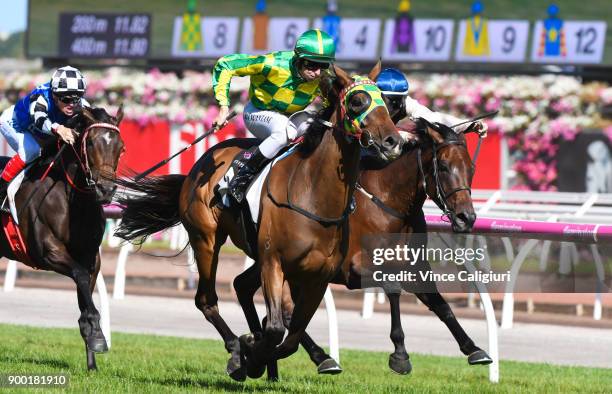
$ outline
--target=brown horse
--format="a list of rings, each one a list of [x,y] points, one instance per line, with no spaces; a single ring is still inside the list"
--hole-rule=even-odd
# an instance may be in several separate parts
[[[465,137],[444,126],[424,124],[416,129],[421,130],[417,147],[404,154],[401,158],[378,170],[366,169],[361,173],[356,200],[357,208],[350,218],[350,233],[349,250],[341,270],[331,282],[353,289],[362,288],[362,278],[367,275],[362,262],[362,237],[372,234],[397,233],[426,233],[426,225],[422,209],[425,198],[429,195],[450,218],[455,232],[469,232],[476,218],[471,201],[470,188],[474,168],[466,146]],[[488,364],[493,361],[483,350],[476,346],[459,324],[448,304],[437,291],[415,292],[417,297],[447,325],[470,364]],[[391,339],[396,349],[389,357],[389,368],[398,373],[407,375],[412,369],[404,343],[404,335],[400,319],[399,292],[383,287],[390,301],[391,317]],[[257,336],[261,334],[261,328],[253,302],[253,295],[259,287],[260,279],[259,268],[256,263],[234,280],[234,286],[252,332]],[[342,368],[305,333],[301,342],[318,368],[319,373],[340,373]],[[285,291],[283,301],[286,320],[288,326],[293,306],[290,293]],[[270,363],[268,373],[271,380],[277,379],[276,366]]]
[[[116,188],[112,180],[115,175],[119,159],[124,147],[118,126],[123,116],[121,108],[116,117],[109,116],[102,108],[85,108],[81,113],[69,120],[67,125],[79,133],[74,148],[65,146],[47,176],[42,178],[50,163],[43,161],[41,165],[33,164],[15,197],[20,230],[27,248],[29,261],[21,261],[34,268],[53,271],[69,277],[76,283],[79,307],[81,314],[78,321],[82,338],[85,342],[88,370],[96,369],[95,353],[106,352],[108,348],[99,323],[100,316],[93,302],[92,295],[100,266],[99,250],[105,227],[105,218],[102,204],[110,203]],[[0,254],[10,259],[19,260],[12,251],[4,234],[0,242]]]
[[[253,342],[240,342],[221,317],[217,305],[215,281],[219,249],[229,235],[236,245],[247,252],[251,249],[237,224],[236,212],[220,207],[216,186],[236,155],[253,144],[252,140],[229,140],[210,149],[194,166],[188,176],[176,175],[146,179],[142,182],[122,181],[129,189],[144,193],[138,197],[125,199],[122,224],[116,234],[126,240],[136,240],[181,222],[186,228],[197,262],[200,277],[195,301],[196,305],[220,333],[231,356],[226,370],[235,380],[261,376],[268,361],[286,357],[297,351],[301,336],[323,297],[328,282],[335,276],[345,256],[348,244],[347,225],[350,204],[359,172],[360,145],[368,145],[382,161],[394,160],[401,152],[401,139],[382,101],[372,108],[376,94],[381,94],[373,82],[380,70],[379,64],[370,72],[369,79],[351,79],[341,68],[333,67],[335,78],[328,76],[321,81],[322,91],[330,106],[323,110],[323,122],[313,124],[303,144],[271,168],[261,195],[256,252],[251,255],[261,264],[261,277],[267,309],[268,322],[261,338]],[[296,301],[287,338],[283,341],[285,330],[282,314],[282,293],[285,280],[290,287]],[[349,131],[357,122],[356,133]]]

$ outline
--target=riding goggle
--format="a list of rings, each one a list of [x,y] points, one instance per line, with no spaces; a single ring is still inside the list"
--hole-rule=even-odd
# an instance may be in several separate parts
[[[405,105],[405,96],[399,95],[387,95],[383,94],[383,97],[390,112],[392,112],[401,108]]]
[[[309,71],[324,70],[328,69],[330,65],[327,63],[313,62],[308,60],[304,60],[303,63],[303,67]]]
[[[80,103],[81,99],[81,96],[75,95],[69,95],[67,96],[57,96],[58,100],[65,104],[69,105],[71,104],[75,105]]]

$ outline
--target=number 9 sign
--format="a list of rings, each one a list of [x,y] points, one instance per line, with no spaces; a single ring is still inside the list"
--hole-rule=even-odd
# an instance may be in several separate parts
[[[456,48],[456,61],[481,62],[523,62],[525,58],[528,39],[529,27],[529,22],[525,20],[486,20],[478,33],[474,28],[468,29],[466,25],[472,21],[464,20],[460,22]]]

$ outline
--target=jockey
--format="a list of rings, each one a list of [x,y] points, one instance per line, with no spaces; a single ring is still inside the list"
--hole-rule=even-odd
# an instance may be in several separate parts
[[[391,117],[395,124],[406,117],[415,118],[421,117],[432,123],[440,123],[449,126],[463,122],[464,121],[451,115],[432,111],[414,99],[408,96],[409,84],[403,73],[396,69],[391,68],[387,68],[380,73],[376,81],[377,85],[382,92],[382,95]],[[467,123],[453,129],[458,132],[473,131],[486,138],[488,127],[485,122],[478,121],[471,123]]]
[[[83,97],[86,87],[86,80],[78,69],[69,66],[65,66],[56,70],[49,82],[38,86],[14,105],[5,110],[0,117],[0,131],[12,149],[17,152],[7,163],[0,177],[0,197],[4,197],[8,185],[25,167],[29,163],[42,155],[38,140],[45,140],[52,136],[57,136],[65,142],[70,144],[74,143],[74,137],[73,130],[62,125],[70,118],[77,113],[82,106],[90,106]]]
[[[258,56],[252,56],[244,54],[235,54],[220,58],[213,69],[213,91],[221,110],[214,124],[223,124],[229,112],[228,92],[231,78],[235,76],[250,76],[249,101],[244,110],[244,119],[246,127],[258,138],[263,141],[256,147],[241,153],[238,164],[239,170],[229,184],[229,192],[238,203],[243,201],[246,189],[255,175],[291,140],[297,137],[303,130],[296,130],[289,121],[290,115],[305,108],[320,94],[319,85],[321,75],[335,59],[335,46],[333,38],[321,30],[313,29],[305,32],[297,40],[293,51],[280,51]]]

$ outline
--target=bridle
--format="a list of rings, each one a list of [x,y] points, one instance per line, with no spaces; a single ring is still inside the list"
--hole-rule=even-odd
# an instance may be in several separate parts
[[[344,131],[347,137],[355,138],[363,148],[369,148],[376,143],[368,130],[361,127],[362,121],[378,106],[386,108],[380,91],[375,82],[367,78],[359,77],[355,77],[354,82],[342,89],[339,95],[341,118],[344,125]],[[368,108],[355,116],[354,117],[349,114],[346,101],[349,95],[356,91],[366,93],[369,99],[368,104]],[[340,129],[336,126],[332,126],[336,129]],[[331,123],[325,126],[331,126]]]
[[[68,183],[76,190],[85,193],[93,193],[92,189],[97,185],[97,181],[93,179],[93,175],[90,167],[86,141],[88,135],[91,129],[96,128],[100,128],[114,131],[120,134],[120,128],[117,126],[110,123],[98,122],[90,125],[84,130],[80,137],[81,141],[80,154],[74,146],[75,145],[70,145],[74,152],[78,162],[85,176],[86,185],[87,185],[85,189],[79,188],[69,175],[64,164],[63,159],[61,159],[63,169]]]
[[[433,200],[443,213],[443,215],[448,217],[451,221],[456,214],[448,202],[448,198],[454,194],[463,191],[467,191],[471,196],[471,187],[468,185],[461,185],[449,191],[445,191],[440,179],[439,174],[438,152],[445,147],[453,145],[467,147],[466,143],[458,139],[446,140],[442,143],[438,144],[433,139],[429,138],[432,145],[433,178],[435,183],[436,196]],[[421,178],[422,185],[424,190],[427,191],[427,177],[424,171],[422,161],[422,149],[419,145],[417,152],[417,161]]]

